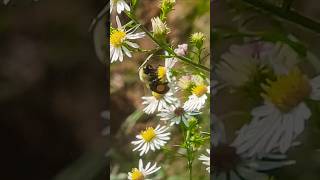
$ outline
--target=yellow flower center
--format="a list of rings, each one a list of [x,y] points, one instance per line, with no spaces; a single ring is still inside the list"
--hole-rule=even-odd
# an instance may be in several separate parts
[[[156,135],[154,129],[151,127],[148,128],[144,131],[141,132],[141,135],[144,140],[148,142],[152,141],[155,137]]]
[[[267,81],[269,85],[262,85],[262,87],[265,92],[265,93],[261,95],[266,99],[270,101],[275,105],[282,111],[287,112],[304,100],[311,92],[311,84],[310,86],[308,79],[298,70],[300,69],[295,68],[286,75],[282,75],[277,77],[278,78],[274,81]]]
[[[207,90],[207,86],[203,85],[197,85],[199,86],[194,86],[196,87],[192,88],[192,93],[199,97],[200,97],[206,93],[207,93],[208,89]]]
[[[167,67],[159,66],[157,70],[158,79],[161,79],[159,80],[164,81],[166,76],[166,68]]]
[[[156,92],[152,91],[152,96],[153,96],[158,100],[160,100],[163,96],[163,94],[160,94]]]
[[[135,168],[133,169],[132,170],[131,174],[132,180],[144,180],[144,176],[137,168]]]
[[[123,42],[125,38],[126,34],[124,31],[120,30],[115,30],[111,33],[110,38],[110,44],[116,47],[122,46],[121,45]]]

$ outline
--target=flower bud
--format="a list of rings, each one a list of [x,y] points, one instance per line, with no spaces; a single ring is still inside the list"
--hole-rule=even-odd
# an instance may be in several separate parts
[[[203,43],[203,42],[205,39],[205,35],[203,33],[199,32],[192,34],[191,39],[191,41],[190,42],[196,46],[196,47],[200,49],[202,47]]]
[[[177,46],[179,47],[174,50],[174,51],[177,55],[181,56],[185,56],[187,53],[188,48],[188,44],[182,44]]]
[[[160,18],[159,17],[155,17],[151,19],[152,25],[152,31],[155,38],[165,37],[165,35],[169,33],[170,29],[167,27],[166,23],[162,22]]]
[[[170,10],[172,9],[175,3],[175,0],[162,0],[161,3],[161,9],[165,9]]]

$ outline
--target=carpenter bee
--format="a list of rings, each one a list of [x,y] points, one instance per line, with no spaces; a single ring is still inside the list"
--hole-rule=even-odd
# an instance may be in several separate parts
[[[158,68],[161,66],[159,66],[156,68],[149,64],[148,64],[144,67],[139,69],[139,72],[140,80],[146,84],[148,88],[155,92],[160,94],[164,94],[168,92],[169,90],[168,82],[164,82],[160,79],[158,77]]]

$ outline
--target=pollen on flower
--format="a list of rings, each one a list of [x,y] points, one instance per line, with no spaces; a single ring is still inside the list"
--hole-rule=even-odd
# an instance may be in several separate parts
[[[141,132],[141,135],[144,140],[148,142],[152,141],[156,135],[154,129],[152,127],[148,127],[146,130]]]
[[[156,98],[158,100],[162,98],[164,96],[161,94],[157,93],[153,91],[152,92],[152,96]]]
[[[270,101],[281,110],[285,112],[289,111],[294,107],[303,101],[303,99],[307,97],[311,92],[311,86],[307,78],[301,73],[299,69],[295,68],[286,75],[282,75],[277,77],[278,78],[274,81],[268,81],[268,85],[262,85],[263,90],[266,92],[261,95],[265,98]]]
[[[166,68],[167,67],[159,66],[157,70],[157,74],[159,79],[161,80],[165,80],[164,79],[166,76]]]
[[[207,93],[208,89],[207,90],[207,86],[203,85],[197,85],[199,86],[194,86],[196,87],[192,88],[192,93],[197,96],[200,97],[206,93]]]
[[[116,30],[112,32],[110,36],[110,44],[116,47],[122,46],[121,45],[126,35],[127,34],[123,31],[119,30]]]
[[[132,169],[132,173],[131,171],[132,175],[131,173],[132,179],[133,180],[144,180],[144,175],[136,168]]]

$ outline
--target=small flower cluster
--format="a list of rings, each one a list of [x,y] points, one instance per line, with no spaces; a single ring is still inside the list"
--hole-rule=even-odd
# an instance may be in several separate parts
[[[173,45],[169,45],[167,41],[167,36],[170,31],[166,22],[168,13],[173,10],[175,4],[175,0],[162,0],[160,4],[161,16],[150,19],[153,29],[149,31],[140,24],[138,22],[130,11],[130,6],[123,0],[111,0],[110,3],[111,8],[110,13],[114,12],[118,14],[124,13],[132,20],[123,26],[118,16],[115,16],[117,27],[111,27],[110,32],[110,59],[111,63],[122,62],[126,57],[131,58],[134,51],[152,52],[138,70],[140,79],[150,91],[150,96],[142,96],[143,111],[147,114],[156,114],[160,119],[163,125],[160,124],[155,127],[149,126],[136,135],[136,139],[131,142],[134,147],[133,152],[138,151],[140,157],[139,164],[139,168],[134,168],[128,175],[128,179],[135,180],[140,180],[145,179],[160,169],[155,162],[152,166],[150,162],[144,167],[141,157],[147,154],[161,149],[168,144],[171,135],[170,128],[176,125],[181,126],[184,131],[188,133],[180,147],[188,150],[186,154],[188,165],[192,164],[195,157],[189,153],[194,153],[200,149],[211,136],[201,134],[198,117],[208,108],[208,100],[210,93],[209,81],[207,72],[196,68],[203,67],[201,63],[207,56],[203,57],[202,54],[204,47],[205,35],[199,32],[192,35],[189,44],[181,44],[172,49]],[[135,41],[144,37],[147,35],[152,39],[158,47],[153,50],[142,50],[139,45]],[[161,58],[164,58],[164,65],[159,65],[155,68],[149,63],[153,58],[155,50],[157,52],[162,51]],[[210,157],[202,155],[198,158],[207,166],[207,171],[210,171]],[[196,64],[192,73],[180,67]],[[195,49],[194,54],[189,53],[192,47]],[[136,32],[140,28],[145,32]],[[179,63],[182,58],[185,63]],[[207,151],[210,154],[209,148]]]

